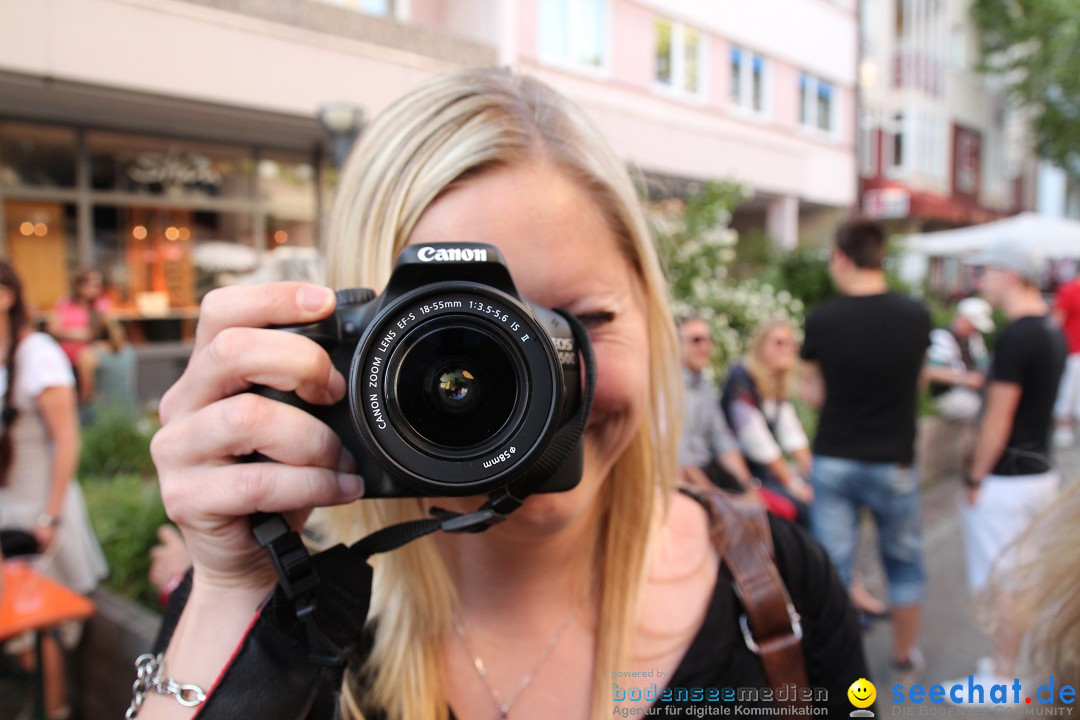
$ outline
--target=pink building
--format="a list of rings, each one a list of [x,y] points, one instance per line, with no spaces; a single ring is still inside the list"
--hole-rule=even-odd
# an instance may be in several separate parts
[[[749,184],[755,198],[735,216],[736,226],[764,228],[782,247],[795,247],[801,235],[818,236],[839,210],[856,203],[855,141],[854,136],[857,20],[855,0],[520,0],[497,4],[501,15],[489,18],[490,1],[410,0],[411,21],[496,45],[500,62],[543,78],[585,108],[628,161],[659,182],[660,191],[680,192],[686,183],[728,178]]]
[[[316,118],[320,106],[340,100],[374,114],[421,78],[453,67],[505,64],[546,79],[584,107],[621,153],[662,193],[682,193],[688,184],[711,179],[739,180],[754,189],[754,198],[736,217],[737,227],[762,227],[788,248],[856,201],[854,140],[856,40],[855,0],[305,0],[272,3],[222,0],[0,0],[0,244],[30,278],[37,305],[46,309],[66,290],[66,278],[74,268],[94,264],[107,270],[119,305],[131,309],[133,332],[148,340],[187,335],[191,310],[203,292],[268,252],[284,260],[310,258],[334,182],[327,135]]]

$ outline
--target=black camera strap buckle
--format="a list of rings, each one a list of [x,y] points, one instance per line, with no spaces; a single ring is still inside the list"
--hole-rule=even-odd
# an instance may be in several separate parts
[[[268,551],[281,587],[289,599],[294,599],[315,590],[319,582],[310,554],[299,536],[287,523],[282,515],[275,513],[256,513],[251,516],[252,531],[258,544]]]
[[[433,508],[432,513],[439,521],[439,529],[448,533],[470,532],[474,533],[483,531],[495,524],[502,522],[506,518],[487,506],[476,511],[464,514],[454,513],[437,508]]]
[[[442,508],[432,508],[431,513],[439,522],[439,529],[448,533],[468,532],[473,533],[483,532],[489,528],[506,520],[507,516],[523,504],[524,499],[514,495],[507,487],[491,495],[486,503],[475,511],[463,514],[449,511]]]

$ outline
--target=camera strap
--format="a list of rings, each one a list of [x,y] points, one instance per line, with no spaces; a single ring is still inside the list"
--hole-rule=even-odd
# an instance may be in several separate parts
[[[251,516],[253,533],[259,545],[269,552],[279,583],[261,607],[244,640],[197,714],[200,720],[235,717],[240,708],[244,716],[288,718],[337,717],[338,698],[347,661],[360,638],[367,618],[373,573],[368,560],[375,554],[388,552],[435,532],[481,532],[507,518],[540,484],[568,460],[582,438],[595,392],[596,360],[585,327],[570,312],[555,309],[570,326],[584,365],[584,386],[577,412],[552,438],[545,452],[521,479],[496,492],[476,511],[464,514],[433,507],[432,517],[401,523],[378,530],[349,547],[340,544],[312,556],[302,540],[279,513],[257,513]]]

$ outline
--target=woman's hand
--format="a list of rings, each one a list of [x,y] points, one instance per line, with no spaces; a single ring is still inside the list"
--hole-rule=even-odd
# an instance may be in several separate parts
[[[153,439],[151,451],[158,470],[163,501],[169,517],[181,528],[195,572],[197,586],[220,590],[266,590],[275,581],[268,559],[252,538],[248,515],[257,511],[282,512],[298,527],[313,507],[350,502],[362,493],[362,481],[354,474],[355,464],[332,429],[303,410],[244,391],[256,384],[293,392],[311,404],[332,404],[342,400],[347,384],[324,350],[307,337],[265,328],[274,325],[306,324],[328,316],[336,304],[331,290],[303,283],[276,283],[262,286],[234,286],[211,291],[202,302],[194,352],[183,375],[166,394],[160,405],[162,428]],[[277,462],[243,462],[236,460],[256,452]]]
[[[805,480],[801,477],[796,475],[793,479],[787,486],[788,492],[796,499],[808,505],[813,503],[814,494],[812,486]]]
[[[52,526],[39,526],[34,527],[32,533],[38,545],[38,552],[45,553],[55,540],[57,532],[57,528]]]

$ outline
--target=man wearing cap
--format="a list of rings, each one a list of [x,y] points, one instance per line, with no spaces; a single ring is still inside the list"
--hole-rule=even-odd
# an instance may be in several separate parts
[[[920,477],[923,482],[932,482],[960,474],[974,438],[975,422],[982,405],[981,391],[989,358],[982,335],[994,330],[991,306],[981,298],[972,297],[959,301],[950,327],[933,329],[930,334],[930,348],[927,355],[926,377],[936,410],[936,416],[926,421],[921,434],[920,457]]]
[[[969,549],[969,579],[973,588],[983,587],[990,563],[1033,515],[1034,507],[1051,501],[1057,490],[1060,476],[1054,469],[1049,440],[1053,424],[1053,410],[1067,352],[1065,339],[1050,314],[1039,287],[1043,269],[1041,260],[1018,241],[998,243],[969,263],[985,268],[979,282],[980,293],[994,306],[1002,309],[1009,321],[999,336],[989,370],[984,410],[971,463],[965,482],[968,488]]]
[[[1005,314],[1009,322],[998,337],[988,375],[985,402],[971,464],[965,477],[966,501],[963,509],[968,578],[972,591],[981,590],[986,584],[993,563],[1000,561],[995,570],[1007,572],[1008,558],[999,559],[1010,543],[1020,535],[1039,510],[1054,501],[1061,479],[1054,466],[1050,446],[1054,406],[1067,352],[1066,342],[1039,290],[1045,264],[1019,240],[1000,242],[969,262],[984,269],[978,285],[982,295]],[[1011,664],[1015,650],[1008,642],[1009,628],[997,628],[993,663],[979,663],[986,682],[1015,676]]]

